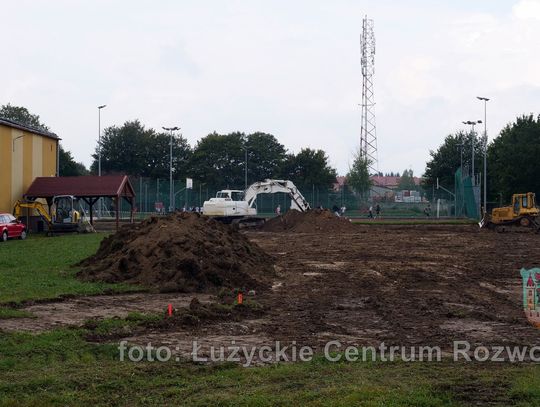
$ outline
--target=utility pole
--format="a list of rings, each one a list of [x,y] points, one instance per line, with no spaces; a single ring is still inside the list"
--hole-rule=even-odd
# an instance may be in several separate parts
[[[101,177],[101,152],[102,148],[101,143],[101,123],[100,118],[101,114],[101,110],[107,106],[105,105],[101,105],[99,106],[98,107],[98,177]],[[98,211],[98,217],[101,218],[102,216],[102,198],[99,198]]]
[[[484,180],[483,184],[484,190],[483,189],[484,198],[483,196],[484,206],[484,212],[487,213],[487,144],[488,140],[487,135],[487,103],[490,99],[489,98],[477,96],[477,99],[484,102],[484,139],[483,137],[484,145]]]
[[[170,186],[169,212],[174,212],[174,198],[173,175],[173,132],[180,130],[180,127],[161,127],[166,131],[170,131],[170,167],[169,176]]]

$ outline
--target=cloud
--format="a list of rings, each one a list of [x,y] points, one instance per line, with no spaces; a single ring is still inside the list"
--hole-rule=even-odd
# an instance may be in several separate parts
[[[527,20],[531,19],[536,20],[540,20],[540,0],[521,0],[514,6],[512,11],[514,16],[519,19]]]
[[[517,0],[512,7],[501,7],[500,2],[431,2],[416,0],[405,3],[387,0],[371,1],[223,1],[163,1],[156,5],[143,1],[55,1],[47,2],[5,2],[5,14],[11,16],[0,25],[0,36],[17,40],[3,43],[11,62],[0,65],[0,74],[5,80],[0,90],[0,102],[26,106],[58,133],[77,159],[89,164],[97,136],[97,105],[109,105],[102,113],[103,127],[138,118],[149,127],[179,125],[192,144],[211,131],[265,131],[274,133],[292,152],[306,146],[325,149],[340,172],[346,173],[351,156],[359,143],[361,86],[359,36],[363,15],[374,18],[377,43],[375,91],[380,170],[399,171],[411,167],[420,175],[431,150],[437,147],[447,134],[459,129],[461,121],[483,116],[483,107],[474,97],[480,94],[492,98],[489,104],[490,136],[520,114],[536,109],[540,77],[540,46],[539,1]]]

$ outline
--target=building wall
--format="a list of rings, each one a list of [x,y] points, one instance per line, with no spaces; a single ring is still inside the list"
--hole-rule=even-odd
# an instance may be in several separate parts
[[[15,202],[21,198],[35,178],[39,176],[55,176],[57,164],[57,140],[6,126],[0,124],[0,212],[6,212],[11,213]]]
[[[0,125],[0,212],[7,212],[11,202],[11,185],[12,181],[11,177],[12,155],[11,132],[11,128],[5,127]]]

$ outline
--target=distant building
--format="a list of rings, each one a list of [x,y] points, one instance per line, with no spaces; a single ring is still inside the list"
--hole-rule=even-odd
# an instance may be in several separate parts
[[[375,175],[371,176],[372,186],[370,190],[370,198],[389,201],[390,200],[398,202],[421,202],[421,196],[420,192],[414,191],[403,191],[399,189],[399,185],[400,177],[396,176],[386,176]],[[340,191],[346,183],[346,176],[338,176],[333,186],[334,191]],[[413,177],[414,182],[417,187],[420,187],[422,178],[418,177]]]
[[[396,176],[383,176],[377,175],[371,177],[373,184],[370,194],[373,199],[383,199],[387,201],[404,202],[421,202],[421,195],[419,191],[400,190],[399,187],[400,177]],[[421,178],[417,177],[413,177],[414,183],[418,188],[421,183]]]
[[[14,203],[21,198],[36,177],[44,177],[57,176],[59,139],[55,134],[39,130],[8,120],[0,118],[0,212],[12,212]]]
[[[346,177],[344,176],[338,176],[336,177],[336,181],[333,185],[333,190],[336,192],[341,191],[341,190],[345,185],[346,181]]]
[[[399,190],[401,191],[396,191],[394,198],[395,202],[416,203],[422,202],[422,196],[420,192],[421,191],[411,190]]]
[[[382,176],[376,175],[371,177],[374,186],[385,188],[393,190],[397,190],[399,185],[400,177],[394,176]],[[420,186],[422,179],[419,177],[413,177],[414,182],[416,186]]]

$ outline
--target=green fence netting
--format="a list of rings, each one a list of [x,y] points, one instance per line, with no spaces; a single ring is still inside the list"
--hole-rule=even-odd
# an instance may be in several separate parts
[[[455,174],[456,207],[456,215],[459,217],[467,217],[476,219],[479,215],[478,201],[479,195],[479,186],[473,186],[472,179],[470,176],[463,176],[462,170],[460,167]]]

